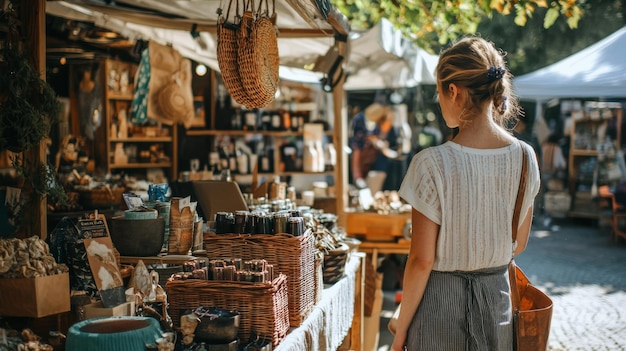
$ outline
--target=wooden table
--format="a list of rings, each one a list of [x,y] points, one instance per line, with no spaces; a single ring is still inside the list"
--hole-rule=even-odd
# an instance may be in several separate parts
[[[349,350],[363,350],[363,295],[365,263],[364,255],[359,253],[352,253],[346,265],[345,276],[333,285],[325,285],[321,299],[299,327],[292,328],[283,341],[273,349],[276,351],[302,351],[317,350],[322,351]]]
[[[411,242],[412,241],[404,239],[400,239],[396,242],[374,242],[368,241],[362,242],[359,246],[358,250],[368,254],[372,254],[372,262],[377,262],[377,256],[380,254],[409,254]]]
[[[387,214],[380,214],[373,212],[353,212],[351,213],[346,213],[346,231],[347,235],[356,237],[363,241],[392,242],[403,237],[403,229],[406,224],[411,218],[411,213]]]

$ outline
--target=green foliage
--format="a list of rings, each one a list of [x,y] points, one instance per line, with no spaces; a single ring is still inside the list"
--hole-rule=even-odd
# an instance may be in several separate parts
[[[491,18],[494,14],[509,15],[515,12],[514,23],[523,27],[535,13],[538,8],[548,8],[544,22],[544,28],[548,28],[555,24],[559,18],[565,18],[568,26],[575,29],[583,13],[580,5],[584,0],[561,0],[547,2],[544,0],[405,0],[332,0],[333,4],[347,15],[353,28],[357,30],[371,28],[383,15],[391,21],[418,45],[432,52],[463,35],[476,33],[479,25],[484,18]]]
[[[60,105],[52,88],[42,79],[21,48],[27,46],[21,41],[20,24],[14,6],[9,6],[5,11],[0,11],[0,23],[5,23],[8,30],[0,52],[0,151],[7,150],[18,152],[25,151],[37,145],[47,137],[60,109]]]
[[[50,129],[57,116],[60,106],[54,92],[50,86],[40,78],[38,72],[32,68],[24,55],[7,47],[2,52],[3,61],[0,65],[0,95],[4,100],[0,105],[0,150],[10,150],[16,152],[25,151],[36,145],[49,136]]]

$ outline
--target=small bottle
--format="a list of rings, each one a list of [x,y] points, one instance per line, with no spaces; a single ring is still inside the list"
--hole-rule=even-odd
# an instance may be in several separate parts
[[[323,143],[319,140],[315,142],[315,147],[317,155],[317,166],[316,171],[319,172],[323,172],[325,169],[325,159],[324,150],[322,144]]]
[[[281,130],[290,130],[291,128],[291,115],[289,111],[288,110],[284,110],[281,115],[282,117],[281,126]]]
[[[236,152],[237,162],[237,172],[240,174],[246,174],[250,173],[249,168],[249,158],[247,153],[240,148],[238,148]]]
[[[218,150],[219,152],[219,165],[218,167],[220,171],[227,169],[229,169],[229,158],[227,146],[221,145]]]
[[[258,172],[261,173],[268,173],[270,168],[269,161],[269,156],[266,151],[265,146],[263,142],[259,142],[257,151],[258,159]]]
[[[263,131],[267,131],[271,130],[271,116],[269,112],[267,111],[263,111],[261,114],[261,128]]]
[[[277,131],[281,130],[281,122],[282,118],[279,112],[277,111],[272,111],[271,114],[271,130],[273,130]]]
[[[234,130],[241,130],[242,128],[242,121],[241,110],[237,108],[231,117],[231,129]]]
[[[295,132],[300,130],[300,116],[298,113],[292,112],[291,115],[291,120],[290,122],[291,126],[291,130]]]
[[[303,151],[303,172],[317,172],[318,166],[318,157],[316,149],[313,142],[308,142]]]
[[[258,115],[256,110],[246,110],[244,114],[244,130],[252,131],[257,130],[257,123]]]
[[[325,170],[328,171],[332,171],[335,169],[336,163],[336,151],[334,145],[331,143],[327,143],[325,149]]]

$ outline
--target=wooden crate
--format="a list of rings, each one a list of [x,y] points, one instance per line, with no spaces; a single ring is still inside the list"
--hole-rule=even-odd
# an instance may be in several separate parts
[[[347,220],[346,231],[349,236],[357,237],[365,241],[394,241],[403,236],[403,229],[405,225],[411,218],[411,213],[393,214],[381,214],[369,212],[357,212],[353,213],[346,213]]]

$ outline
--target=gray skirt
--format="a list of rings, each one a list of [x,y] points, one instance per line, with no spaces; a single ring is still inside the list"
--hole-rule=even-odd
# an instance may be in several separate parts
[[[424,295],[408,331],[407,344],[408,351],[508,351],[513,350],[513,334],[511,304],[509,293],[510,291],[507,266],[468,272],[450,272],[432,271]]]

